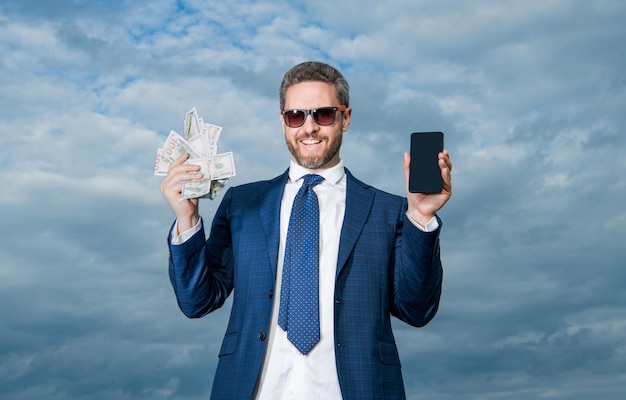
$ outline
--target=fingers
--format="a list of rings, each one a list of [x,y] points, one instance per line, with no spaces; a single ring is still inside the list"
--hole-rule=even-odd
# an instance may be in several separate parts
[[[448,168],[451,172],[452,168],[452,164],[448,151],[444,149],[443,151],[438,154],[438,157],[440,164],[443,168]],[[443,166],[441,163],[441,161],[443,161]]]
[[[190,156],[188,153],[185,153],[169,165],[172,165],[170,166],[180,165],[184,163]]]
[[[403,167],[406,183],[408,188],[409,175],[410,167],[410,154],[406,152],[404,154],[404,160]]]
[[[439,166],[441,170],[442,174],[443,184],[443,191],[448,193],[448,196],[451,192],[451,173],[453,165],[450,159],[448,151],[444,149],[443,151],[439,153],[438,160]]]
[[[198,179],[202,178],[202,173],[199,172],[201,166],[192,164],[185,164],[189,157],[189,154],[185,154],[180,157],[170,164],[167,175],[161,183],[161,191],[165,197],[169,199],[175,197],[179,197],[182,190],[182,182],[184,181]]]
[[[192,164],[184,164],[189,158],[189,154],[184,154],[173,162],[171,164],[169,168],[167,177],[170,178],[170,175],[174,180],[178,180],[178,178],[185,178],[181,180],[197,179],[197,177],[190,176],[184,174],[193,174],[200,170],[200,166]]]
[[[196,224],[199,218],[198,206],[199,204],[198,199],[192,199],[180,200],[184,181],[201,179],[203,175],[199,171],[201,166],[190,164],[185,164],[190,155],[185,154],[170,164],[167,175],[163,180],[160,187],[162,193],[166,200],[177,217],[178,227],[182,231],[189,229]]]

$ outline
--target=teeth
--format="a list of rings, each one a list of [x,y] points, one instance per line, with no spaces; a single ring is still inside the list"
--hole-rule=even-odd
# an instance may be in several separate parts
[[[317,144],[321,142],[320,140],[316,140],[311,139],[307,140],[303,140],[302,143],[305,144],[311,145],[313,144]]]

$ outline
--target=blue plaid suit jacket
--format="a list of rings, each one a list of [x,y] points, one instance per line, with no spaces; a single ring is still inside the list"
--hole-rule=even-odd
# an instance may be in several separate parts
[[[399,357],[391,327],[390,315],[394,316],[414,326],[423,326],[433,318],[437,310],[441,293],[442,269],[439,254],[439,230],[425,234],[406,220],[406,199],[380,191],[359,181],[347,170],[346,209],[340,240],[335,291],[335,342],[337,371],[343,399],[404,399],[405,395]],[[278,178],[229,188],[214,218],[208,241],[202,230],[182,245],[170,246],[169,274],[179,306],[185,315],[191,318],[201,317],[222,306],[227,297],[233,292],[233,301],[230,319],[222,344],[211,399],[251,399],[262,367],[271,317],[279,244],[279,218],[282,195],[288,176],[286,172]]]

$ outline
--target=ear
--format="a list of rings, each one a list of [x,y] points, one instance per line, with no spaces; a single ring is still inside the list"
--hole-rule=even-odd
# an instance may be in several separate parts
[[[351,119],[352,110],[349,106],[343,113],[343,130],[344,132],[348,130],[349,128],[350,123]]]

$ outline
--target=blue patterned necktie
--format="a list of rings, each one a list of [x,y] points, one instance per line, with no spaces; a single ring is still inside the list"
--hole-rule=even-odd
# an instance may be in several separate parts
[[[322,182],[324,178],[318,175],[309,174],[304,176],[304,182],[295,197],[290,217],[286,242],[283,268],[278,325],[287,332],[287,337],[302,354],[306,355],[320,339],[319,311],[319,205],[313,187]]]

